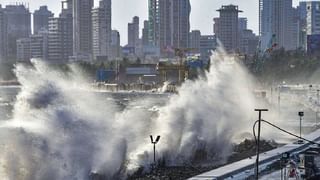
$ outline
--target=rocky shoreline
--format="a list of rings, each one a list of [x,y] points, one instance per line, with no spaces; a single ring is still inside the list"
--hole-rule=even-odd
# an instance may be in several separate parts
[[[238,161],[242,159],[249,158],[255,155],[255,141],[246,139],[239,144],[234,145],[232,155],[228,158],[227,163],[216,166],[212,166],[208,165],[204,166],[194,166],[188,165],[184,166],[166,167],[159,167],[151,172],[143,175],[142,171],[138,171],[134,174],[129,177],[128,176],[128,180],[184,180],[194,176],[228,164]],[[267,152],[280,146],[275,141],[269,141],[261,140],[260,143],[261,148],[261,152]]]

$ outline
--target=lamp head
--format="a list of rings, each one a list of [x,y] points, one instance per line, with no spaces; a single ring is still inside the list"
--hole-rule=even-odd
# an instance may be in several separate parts
[[[151,143],[155,144],[159,142],[160,138],[160,136],[157,136],[155,140],[155,142],[152,135],[150,135]]]
[[[159,137],[158,135],[155,141],[155,143],[158,143],[160,139],[160,135]]]
[[[302,111],[298,112],[298,115],[301,117],[305,116],[304,115],[304,113],[305,112]]]

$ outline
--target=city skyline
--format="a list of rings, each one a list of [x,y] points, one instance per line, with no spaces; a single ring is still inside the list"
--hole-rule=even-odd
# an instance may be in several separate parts
[[[230,4],[234,4],[239,6],[239,9],[243,11],[239,16],[248,18],[248,28],[251,29],[256,33],[258,33],[258,0],[194,0],[190,0],[191,4],[191,13],[190,20],[191,26],[190,30],[200,30],[203,35],[209,35],[213,34],[213,18],[218,17],[218,13],[215,11],[223,5]],[[143,21],[148,19],[148,5],[147,0],[137,0],[133,1],[125,0],[117,0],[112,2],[112,29],[120,31],[121,45],[127,44],[127,24],[131,21],[134,16],[139,16],[141,25]],[[55,13],[55,17],[57,17],[61,10],[61,5],[60,0],[55,0],[59,2],[59,3],[46,0],[26,0],[17,2],[29,3],[30,10],[32,13],[42,5],[47,5],[49,10]],[[11,0],[1,0],[0,3],[2,6],[15,3]],[[293,6],[297,6],[300,0],[293,0]],[[118,10],[125,6],[130,7],[123,11]],[[98,0],[95,0],[95,8],[98,4]],[[142,34],[142,29],[140,26],[140,34]],[[252,9],[253,6],[257,8]]]

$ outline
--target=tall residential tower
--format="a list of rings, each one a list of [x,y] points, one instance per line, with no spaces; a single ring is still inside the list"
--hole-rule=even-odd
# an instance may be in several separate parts
[[[297,19],[295,14],[296,12],[292,6],[292,0],[260,0],[260,14],[261,42],[261,46],[262,50],[269,48],[271,40],[275,42],[279,48],[283,48],[287,50],[293,50],[297,48],[298,41],[297,32],[298,27],[297,26]]]
[[[214,19],[215,24],[214,25],[214,32],[216,36],[216,37],[222,44],[226,50],[227,51],[232,52],[239,51],[240,45],[239,17],[238,14],[243,11],[238,9],[238,6],[232,5],[226,5],[228,6],[223,6],[218,10],[216,10],[220,13],[220,17]]]
[[[50,11],[48,10],[47,6],[41,6],[39,10],[36,10],[33,14],[33,28],[34,34],[38,34],[39,31],[44,29],[48,30],[48,26],[49,18],[54,16],[54,14]]]
[[[162,54],[165,54],[166,49],[179,48],[188,48],[188,43],[190,27],[190,22],[189,17],[190,19],[191,6],[189,0],[149,0],[149,21],[148,19],[149,27],[149,40],[150,44],[157,46],[161,50]]]
[[[92,19],[91,12],[94,4],[94,0],[73,0],[73,52],[76,59],[83,59],[88,60],[89,57],[89,60],[92,52]]]
[[[29,10],[25,5],[21,4],[19,5],[7,5],[4,11],[7,23],[7,52],[8,58],[12,60],[16,60],[17,56],[17,40],[21,38],[28,38],[31,34],[31,14]]]
[[[171,13],[172,11],[171,20],[171,24],[173,25],[171,34],[172,42],[173,47],[178,48],[186,48],[188,47],[188,43],[190,28],[190,18],[191,8],[190,1],[188,0],[171,0]]]
[[[0,7],[0,43],[0,62],[5,61],[7,57],[7,23],[4,8],[1,7],[1,4]]]
[[[134,47],[136,49],[138,48],[139,34],[139,17],[135,16],[135,18],[134,16],[131,23],[128,23],[128,47]]]
[[[306,49],[307,47],[307,36],[310,35],[320,34],[320,2],[318,1],[301,1],[298,8],[299,20],[299,47]]]
[[[48,43],[48,60],[51,61],[68,61],[69,57],[73,55],[73,42],[72,35],[73,31],[72,6],[72,0],[67,0],[63,2],[62,3],[62,11],[59,17],[53,17],[49,18],[49,22]]]
[[[112,31],[111,24],[111,0],[101,0],[98,8],[94,8],[92,11],[92,48],[93,58],[96,59],[109,59],[109,58],[111,54],[111,35]]]

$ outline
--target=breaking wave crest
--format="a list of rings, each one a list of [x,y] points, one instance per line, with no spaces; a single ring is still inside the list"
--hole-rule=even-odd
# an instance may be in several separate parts
[[[107,179],[125,179],[127,174],[135,171],[140,167],[148,168],[153,159],[149,135],[161,135],[160,141],[157,145],[157,157],[163,159],[167,165],[183,165],[187,163],[222,163],[230,153],[231,142],[234,136],[245,130],[248,126],[251,113],[254,99],[250,91],[250,78],[244,69],[235,58],[227,55],[220,49],[212,56],[210,72],[206,73],[206,76],[193,81],[186,81],[179,89],[179,93],[170,96],[168,102],[155,113],[131,106],[127,106],[124,110],[117,107],[115,101],[109,101],[101,94],[91,92],[87,86],[88,82],[76,66],[70,66],[71,71],[67,74],[51,69],[47,64],[33,59],[33,68],[17,65],[16,74],[22,86],[14,108],[14,118],[0,126],[0,144],[3,150],[0,156],[0,175],[5,179],[25,180],[88,179],[91,173],[103,175]],[[152,107],[154,99],[144,99],[140,103]]]

